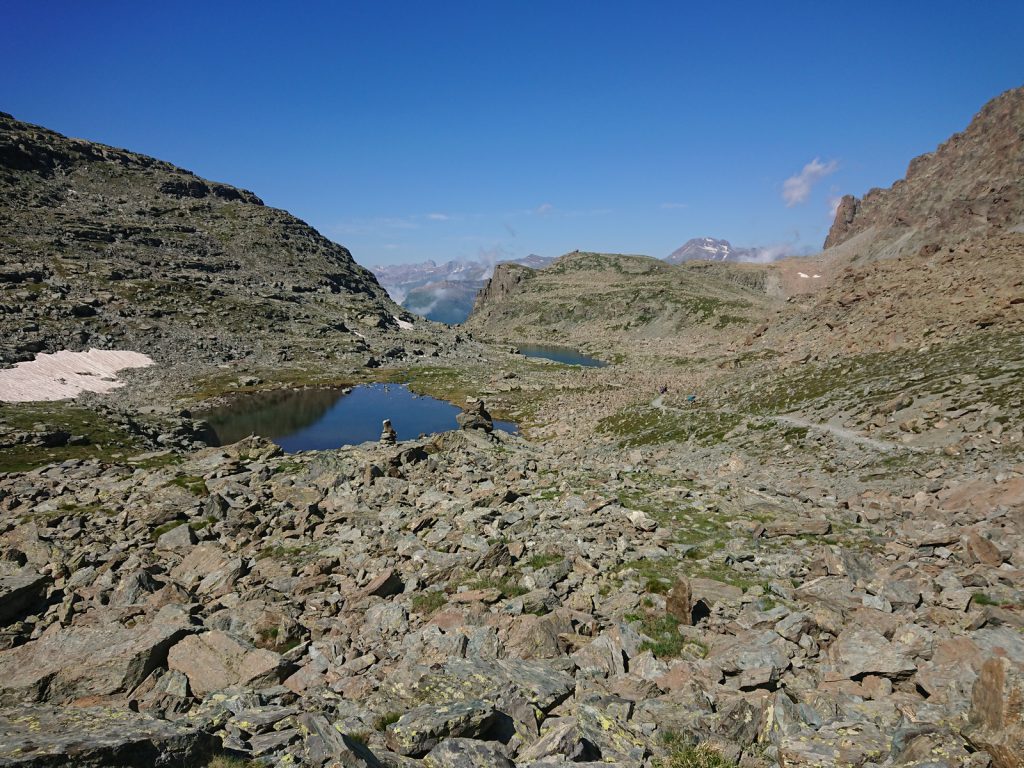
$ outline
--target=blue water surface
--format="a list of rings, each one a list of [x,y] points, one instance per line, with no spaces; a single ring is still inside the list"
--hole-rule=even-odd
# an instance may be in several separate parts
[[[523,345],[518,347],[519,352],[526,357],[540,358],[547,359],[565,364],[589,367],[606,367],[606,362],[583,354],[577,350],[566,347],[543,345]]]
[[[459,428],[455,419],[461,409],[446,401],[413,393],[403,384],[372,384],[355,387],[347,394],[338,389],[287,390],[241,396],[229,405],[203,415],[216,432],[221,444],[230,444],[253,433],[268,438],[290,453],[308,450],[325,450],[379,439],[383,419],[390,419],[400,441]],[[515,423],[495,420],[493,428],[512,433],[517,429]]]

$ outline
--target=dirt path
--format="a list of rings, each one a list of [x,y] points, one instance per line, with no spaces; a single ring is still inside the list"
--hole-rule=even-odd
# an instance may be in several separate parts
[[[792,416],[778,415],[764,417],[780,422],[820,432],[827,432],[842,441],[853,443],[882,452],[891,453],[902,450],[909,451],[919,450],[908,446],[867,437],[852,430],[826,423],[820,423]],[[650,406],[664,413],[672,412],[683,413],[687,410],[664,405],[664,395],[659,395],[651,401]]]
[[[918,450],[907,446],[868,437],[851,430],[826,423],[819,423],[791,416],[776,415],[769,417],[777,421],[812,430],[829,433],[841,440],[850,442],[880,451],[889,453],[901,450],[913,451]]]

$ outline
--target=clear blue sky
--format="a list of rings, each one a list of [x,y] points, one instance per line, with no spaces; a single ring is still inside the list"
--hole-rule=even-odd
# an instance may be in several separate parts
[[[665,255],[690,237],[711,235],[742,245],[820,246],[830,222],[830,199],[888,184],[904,174],[908,161],[961,129],[987,100],[1024,82],[1024,2],[1006,2],[716,3],[530,2],[111,2],[5,0],[0,28],[0,110],[64,133],[156,155],[207,177],[252,189],[271,205],[287,209],[349,248],[362,264],[500,255],[557,255],[574,248]]]

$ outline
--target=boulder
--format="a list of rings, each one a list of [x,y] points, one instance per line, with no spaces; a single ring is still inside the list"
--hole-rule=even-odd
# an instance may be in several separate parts
[[[340,765],[355,768],[382,768],[383,764],[362,743],[346,735],[322,714],[302,713],[295,719],[303,737],[302,748],[304,760],[302,764],[313,766]]]
[[[157,549],[174,550],[185,550],[189,549],[196,544],[198,540],[191,528],[188,524],[182,524],[174,527],[157,538],[156,545]]]
[[[494,721],[496,714],[493,705],[478,698],[465,701],[437,705],[431,704],[421,706],[408,711],[394,723],[388,726],[385,739],[389,748],[403,755],[421,756],[430,751],[444,739],[450,737],[480,738]]]
[[[0,765],[11,768],[48,768],[52,766],[78,766],[82,768],[154,768],[173,765],[205,765],[220,744],[219,739],[200,727],[183,720],[173,721],[162,720],[124,709],[89,707],[20,706],[0,712]]]
[[[362,596],[368,596],[387,597],[401,593],[404,588],[403,580],[393,569],[389,568],[383,571],[371,580],[361,591]]]
[[[62,629],[55,625],[37,640],[7,651],[0,652],[0,705],[20,704],[29,701],[45,701],[63,703],[84,697],[106,697],[126,694],[136,687],[152,670],[165,663],[168,650],[191,630],[177,622],[154,621],[134,628],[125,628],[117,625],[100,627],[71,627]]]
[[[677,580],[669,592],[666,601],[666,611],[686,625],[692,625],[692,591],[689,580],[684,577]]]
[[[488,433],[492,431],[493,427],[493,422],[491,417],[485,408],[483,400],[473,400],[468,403],[461,413],[456,415],[456,420],[461,430],[477,429],[481,429]]]
[[[185,638],[170,649],[167,660],[169,669],[180,671],[187,676],[193,693],[201,697],[211,692],[236,685],[254,688],[278,684],[288,676],[292,670],[279,654],[269,650],[256,648],[225,632],[216,630]]]
[[[13,574],[0,576],[0,626],[5,625],[35,610],[43,599],[47,588],[52,581],[50,577],[42,575],[29,568],[25,568]]]
[[[461,738],[449,738],[441,742],[424,757],[423,762],[427,768],[515,768],[515,764],[509,759],[500,743]]]
[[[899,643],[890,642],[884,636],[872,629],[851,628],[842,632],[828,649],[828,657],[833,669],[825,672],[825,680],[840,680],[859,679],[866,675],[871,674],[892,678],[902,678],[913,674],[917,668],[907,649]]]

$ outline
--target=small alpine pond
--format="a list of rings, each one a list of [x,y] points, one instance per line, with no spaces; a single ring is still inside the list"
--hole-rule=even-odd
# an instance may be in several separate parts
[[[547,345],[523,345],[518,347],[519,353],[527,357],[542,358],[569,365],[575,365],[589,367],[604,367],[609,364],[604,361],[585,355],[579,351],[571,348]]]
[[[379,439],[383,420],[390,419],[400,441],[457,429],[456,415],[461,411],[458,407],[445,401],[411,392],[407,386],[398,384],[359,385],[350,390],[329,389],[280,390],[238,396],[224,406],[199,415],[211,424],[221,444],[229,444],[253,434],[270,439],[289,453],[310,450],[326,450]],[[513,433],[517,430],[515,423],[495,420],[493,428]]]

